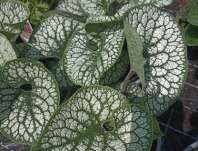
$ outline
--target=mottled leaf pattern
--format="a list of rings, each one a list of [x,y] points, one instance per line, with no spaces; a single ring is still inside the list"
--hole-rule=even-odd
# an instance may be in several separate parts
[[[8,116],[8,117],[3,120],[0,126],[2,133],[14,140],[21,143],[31,143],[36,140],[42,131],[51,116],[59,104],[59,93],[58,86],[53,76],[45,69],[43,65],[37,62],[27,59],[26,60],[22,59],[19,59],[8,62],[5,66],[2,73],[3,74],[3,78],[6,82],[12,89],[16,89],[20,90],[20,92],[13,102],[11,111]],[[8,101],[11,98],[7,97]],[[5,95],[7,92],[5,90]]]
[[[0,34],[0,68],[8,61],[12,60],[17,58],[16,54],[11,44],[8,40],[4,35]]]
[[[16,53],[11,44],[5,36],[0,33],[0,134],[17,143],[32,145],[32,151],[109,151],[150,151],[153,139],[157,138],[161,133],[158,123],[153,117],[153,113],[158,115],[166,110],[174,101],[179,94],[186,74],[186,50],[181,33],[172,16],[159,7],[171,4],[173,0],[60,0],[55,10],[48,13],[31,38],[29,43],[22,43],[15,45]],[[9,36],[20,33],[29,16],[29,11],[26,5],[18,1],[12,0],[0,0],[0,32],[5,33]],[[101,86],[97,84],[109,85],[115,88]],[[25,59],[17,59],[19,57]]]
[[[145,111],[135,106],[130,106],[127,102],[125,97],[117,91],[108,87],[98,86],[90,86],[92,87],[83,88],[77,91],[71,99],[60,108],[51,119],[43,134],[37,143],[33,145],[32,151],[43,150],[52,150],[56,151],[71,150],[81,151],[90,150],[107,151],[111,150],[120,151],[128,151],[126,150],[135,151],[133,150],[142,151],[147,151],[149,150],[152,137],[152,120]]]
[[[22,23],[27,20],[29,16],[29,12],[28,7],[24,4],[18,1],[10,0],[2,0],[0,3],[0,31],[3,31],[13,33],[19,33],[21,31],[19,27],[20,25],[20,23]]]
[[[111,26],[103,31],[98,33],[96,33],[96,35],[87,34],[87,33],[83,27],[82,30],[78,31],[71,40],[65,52],[64,59],[64,65],[65,71],[70,79],[76,84],[79,85],[90,85],[99,83],[99,81],[102,75],[115,64],[121,53],[122,48],[124,39],[123,32],[119,24],[114,24],[116,25]]]
[[[152,4],[160,7],[164,6],[169,5],[174,1],[172,0],[129,0],[130,4],[132,4],[134,6],[138,6],[139,4],[139,6],[147,4]]]
[[[75,31],[78,26],[79,23],[76,21],[58,14],[53,14],[48,17],[48,18],[44,20],[35,34],[34,34],[32,39],[31,40],[31,44],[32,48],[37,49],[34,51],[37,51],[37,54],[40,54],[40,57],[54,57],[61,58],[62,54],[62,52],[65,48],[69,39]],[[29,49],[29,54],[31,54],[32,49]]]
[[[140,36],[142,40],[144,47],[144,54],[145,62],[144,66],[145,70],[145,79],[147,83],[147,87],[145,91],[146,95],[149,97],[148,102],[151,110],[155,113],[160,113],[166,110],[173,101],[169,101],[172,99],[175,99],[178,95],[182,86],[185,77],[186,69],[186,48],[183,42],[182,35],[176,23],[171,15],[167,12],[163,11],[156,7],[148,5],[140,8],[136,8],[132,10],[126,20],[136,29]]]
[[[109,9],[106,9],[106,13],[104,14],[100,14],[99,16],[91,15],[87,18],[86,25],[86,30],[88,31],[93,30],[93,25],[97,30],[101,25],[107,25],[108,23],[112,23],[120,21],[122,21],[123,17],[128,14],[129,10],[133,8],[138,7],[142,5],[148,4],[152,4],[158,6],[163,6],[171,4],[173,0],[129,0],[129,2],[124,0],[115,0],[111,1],[105,2],[106,5],[103,5],[103,9],[107,5]],[[110,9],[111,7],[110,8],[111,4],[113,6],[114,3],[114,11]],[[105,1],[107,0],[102,0]],[[116,5],[117,3],[117,7]]]
[[[100,84],[105,85],[109,85],[117,82],[126,75],[129,69],[130,64],[128,54],[126,50],[122,50],[122,52],[119,59],[117,61],[106,73],[104,73],[100,80]]]
[[[0,82],[1,83],[0,86],[0,124],[1,122],[1,121],[7,118],[8,118],[9,115],[11,111],[12,107],[12,105],[15,99],[19,94],[20,91],[18,89],[12,88],[9,86],[1,79]]]
[[[91,26],[97,26],[94,28],[98,28],[102,25],[100,24],[105,24],[103,25],[108,26],[108,23],[112,23],[121,21],[122,23],[122,20],[125,14],[129,11],[132,6],[128,4],[126,4],[120,8],[116,13],[111,16],[112,15],[107,16],[109,15],[102,15],[95,17],[96,16],[92,16],[88,18],[87,17],[86,24],[86,29],[88,32],[90,27],[91,29]]]
[[[105,14],[105,10],[103,8],[102,4],[102,0],[61,0],[58,5],[57,9],[63,11],[67,13],[72,14],[79,16],[99,16]]]

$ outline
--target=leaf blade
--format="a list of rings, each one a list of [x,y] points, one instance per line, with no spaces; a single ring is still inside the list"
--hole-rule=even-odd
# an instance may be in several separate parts
[[[59,93],[58,86],[54,78],[50,72],[49,73],[45,67],[41,64],[35,61],[28,59],[17,59],[7,63],[4,67],[2,73],[3,78],[6,82],[11,88],[19,90],[19,94],[14,98],[11,112],[9,112],[9,116],[2,121],[0,127],[2,133],[10,138],[15,141],[21,143],[30,144],[37,139],[37,137],[41,134],[42,130],[47,123],[56,108],[58,107],[60,99]]]
[[[49,123],[48,126],[39,141],[34,144],[32,150],[35,151],[40,149],[47,150],[68,150],[75,149],[88,150],[97,149],[106,151],[109,150],[133,150],[135,149],[144,151],[148,151],[151,144],[152,138],[152,126],[151,121],[148,115],[141,109],[137,106],[131,106],[126,102],[126,98],[117,91],[112,89],[108,87],[100,86],[92,86],[80,89],[77,93],[74,94],[71,99],[58,110]],[[112,131],[110,130],[108,131],[104,130],[103,124],[111,119],[114,126],[117,125]],[[65,122],[65,127],[63,123],[68,120],[72,123],[68,126],[69,122]],[[77,118],[77,114],[83,115],[78,117]],[[72,115],[68,113],[72,111]],[[125,143],[129,143],[128,145],[124,145]],[[80,103],[82,105],[76,105]],[[116,119],[114,122],[114,117]],[[57,123],[57,125],[53,124]],[[126,129],[124,128],[129,127]]]
[[[0,2],[0,30],[2,31],[16,34],[17,33],[21,33],[19,32],[23,29],[22,28],[21,24],[27,20],[30,14],[29,10],[27,6],[21,2],[12,0],[9,0],[5,1],[4,0]]]
[[[77,85],[86,86],[96,84],[98,84],[100,79],[104,73],[105,72],[109,69],[115,64],[121,53],[123,45],[124,40],[123,31],[120,25],[118,24],[114,24],[116,25],[111,26],[103,31],[93,34],[95,35],[89,34],[87,33],[84,27],[76,33],[72,39],[71,39],[70,43],[66,49],[64,55],[64,68],[65,72],[69,78],[73,83]]]
[[[130,66],[131,70],[135,71],[139,77],[142,85],[143,90],[145,87],[145,79],[144,64],[145,60],[143,54],[144,53],[143,50],[142,40],[136,31],[128,22],[124,21],[124,31],[127,42],[128,48],[129,57],[130,61]]]

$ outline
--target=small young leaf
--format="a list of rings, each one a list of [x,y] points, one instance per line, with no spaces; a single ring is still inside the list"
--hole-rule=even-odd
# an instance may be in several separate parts
[[[15,141],[21,143],[25,143],[29,144],[36,140],[49,120],[55,110],[58,106],[60,101],[59,94],[58,86],[54,78],[48,70],[41,64],[37,62],[27,59],[17,59],[7,63],[4,67],[2,72],[2,76],[4,80],[12,89],[17,89],[21,91],[17,96],[13,102],[11,111],[8,116],[8,117],[4,119],[1,123],[0,128],[2,133],[10,138]],[[7,98],[9,102],[10,98]]]
[[[168,13],[154,6],[150,5],[146,5],[138,8],[132,9],[128,16],[126,20],[135,28],[143,42],[144,54],[145,62],[144,66],[146,86],[145,93],[148,98],[148,101],[150,108],[154,113],[159,114],[166,110],[179,94],[185,78],[186,72],[187,59],[186,54],[186,48],[183,41],[182,35],[177,25],[172,16]]]
[[[29,15],[29,11],[28,7],[24,4],[18,1],[12,0],[1,0],[0,3],[0,31],[2,31],[12,33],[19,33],[22,29],[21,23],[25,22],[28,19]]]
[[[51,119],[43,134],[39,140],[34,144],[32,149],[33,151],[44,150],[49,150],[53,151],[58,150],[78,150],[82,151],[89,150],[98,150],[107,151],[111,150],[122,151],[132,150],[143,151],[149,151],[152,139],[152,119],[145,111],[138,107],[129,105],[124,95],[121,94],[117,91],[108,87],[98,86],[91,86],[86,88],[82,88],[75,93],[61,108],[59,108]]]
[[[11,44],[6,37],[2,34],[0,34],[0,68],[7,62],[9,61],[17,58],[16,54]]]
[[[103,74],[107,71],[115,64],[121,53],[123,45],[124,40],[123,31],[120,25],[118,24],[114,24],[116,25],[110,26],[103,31],[93,34],[95,35],[89,34],[87,33],[83,27],[82,30],[80,30],[74,35],[65,51],[64,58],[64,64],[65,72],[73,83],[77,85],[87,86],[99,83],[99,81]]]
[[[197,35],[198,31],[198,26],[188,25],[185,30],[185,41],[188,46],[198,46],[198,33]]]
[[[130,61],[130,70],[135,71],[138,76],[140,79],[143,89],[145,88],[145,80],[144,63],[145,59],[143,55],[143,46],[142,41],[139,35],[135,29],[126,21],[124,21],[124,31],[127,42],[128,48],[129,57]]]

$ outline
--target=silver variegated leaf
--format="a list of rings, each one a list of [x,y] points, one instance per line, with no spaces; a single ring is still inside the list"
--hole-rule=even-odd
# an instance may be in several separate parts
[[[108,87],[98,86],[90,86],[92,87],[83,88],[79,90],[64,104],[59,108],[51,119],[43,133],[40,139],[33,145],[32,150],[35,151],[41,150],[56,151],[70,150],[83,151],[90,150],[107,151],[111,150],[120,151],[149,151],[151,146],[152,138],[152,119],[144,110],[137,106],[131,106],[127,101],[125,96],[121,94],[117,91],[113,89]]]
[[[1,132],[9,138],[20,143],[30,144],[38,138],[47,123],[55,110],[58,106],[60,102],[60,98],[59,93],[58,86],[53,75],[41,64],[35,61],[27,59],[17,59],[7,63],[4,67],[2,74],[3,80],[13,89],[21,90],[20,92],[14,100],[12,104],[11,110],[9,113],[8,117],[3,120],[2,121],[0,126]],[[9,97],[6,98],[9,102]]]
[[[7,38],[2,34],[0,34],[0,68],[8,61],[12,60],[17,58],[16,54],[11,44]]]
[[[65,12],[68,14],[73,15],[72,17],[76,16],[80,17],[78,16],[84,17],[84,19],[85,19],[89,18],[88,23],[99,22],[109,22],[117,20],[120,20],[123,15],[129,7],[128,4],[128,0],[75,0],[61,0],[57,8],[57,10],[60,10]]]
[[[7,119],[12,109],[12,105],[17,96],[20,94],[20,90],[13,88],[12,88],[9,86],[1,79],[0,82],[1,83],[0,86],[0,125],[2,121],[2,120]]]
[[[164,6],[170,5],[173,1],[174,0],[129,0],[130,4],[134,6],[139,6],[147,4],[153,4],[153,5],[161,7]]]
[[[20,32],[22,29],[21,23],[25,22],[28,18],[30,13],[28,7],[24,4],[18,1],[12,0],[4,0],[0,1],[0,31],[2,31],[12,33],[20,33]]]
[[[112,15],[106,15],[108,14],[98,16],[94,17],[96,16],[89,16],[91,17],[87,18],[86,23],[86,31],[91,32],[92,32],[93,27],[93,25],[96,30],[102,26],[102,25],[104,26],[108,26],[109,23],[122,22],[123,18],[132,7],[132,5],[127,4],[123,5],[120,9],[118,9],[116,13]]]
[[[105,73],[104,74],[101,78],[100,80],[100,84],[104,85],[108,85],[113,84],[117,82],[123,78],[127,73],[129,69],[130,64],[128,54],[126,50],[122,50],[122,52],[119,59],[117,61],[109,70]]]
[[[51,58],[46,58],[38,60],[43,63],[46,68],[54,74],[57,82],[59,86],[60,94],[61,94],[60,97],[62,101],[65,101],[65,98],[68,98],[72,94],[75,89],[75,87],[69,80],[65,74],[61,64],[59,63],[57,59]]]
[[[93,28],[97,29],[98,28],[102,25],[107,25],[105,24],[112,23],[122,21],[123,17],[128,13],[130,9],[141,6],[141,5],[150,4],[158,6],[165,6],[171,4],[173,0],[130,0],[129,2],[124,0],[115,0],[108,2],[105,3],[107,4],[103,6],[105,9],[105,6],[108,5],[109,8],[107,9],[105,14],[102,14],[98,16],[93,15],[93,16],[91,15],[87,18],[86,23],[86,29],[88,32],[93,30]],[[112,5],[114,11],[108,9],[112,8],[109,6],[112,4],[114,4],[115,6]],[[117,7],[119,8],[116,8],[116,4],[117,4]],[[94,26],[96,27],[93,27]]]
[[[142,40],[144,47],[144,59],[145,57],[144,66],[146,85],[145,93],[148,98],[149,107],[152,111],[157,114],[161,113],[167,109],[174,101],[178,95],[183,85],[184,79],[185,81],[187,59],[186,56],[186,48],[184,44],[182,34],[173,17],[169,13],[150,5],[148,5],[133,9],[132,9],[128,16],[126,20],[132,27],[136,29]]]
[[[123,45],[124,38],[123,34],[123,30],[119,24],[114,24],[116,25],[110,26],[103,31],[93,34],[88,34],[85,30],[85,28],[83,28],[76,33],[72,38],[68,46],[65,51],[64,58],[64,64],[65,72],[73,83],[77,85],[87,86],[99,83],[99,81],[103,74],[107,71],[115,64],[121,53]]]
[[[73,14],[79,16],[98,16],[103,15],[105,14],[105,10],[103,8],[102,0],[61,0],[58,5],[56,9],[59,10],[63,11],[69,14]]]
[[[40,54],[40,58],[44,57],[56,57],[60,59],[61,59],[62,54],[70,38],[75,31],[79,26],[77,25],[80,23],[70,18],[63,16],[59,14],[51,14],[48,18],[44,20],[34,35],[30,42],[32,47],[37,53],[37,58]],[[32,49],[29,49],[29,54],[31,54]]]

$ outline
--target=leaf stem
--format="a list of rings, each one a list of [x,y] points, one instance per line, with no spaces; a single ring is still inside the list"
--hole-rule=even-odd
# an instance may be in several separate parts
[[[130,70],[123,82],[122,81],[121,88],[121,92],[125,94],[127,90],[127,87],[129,83],[130,82],[132,77],[136,74],[131,68]]]

